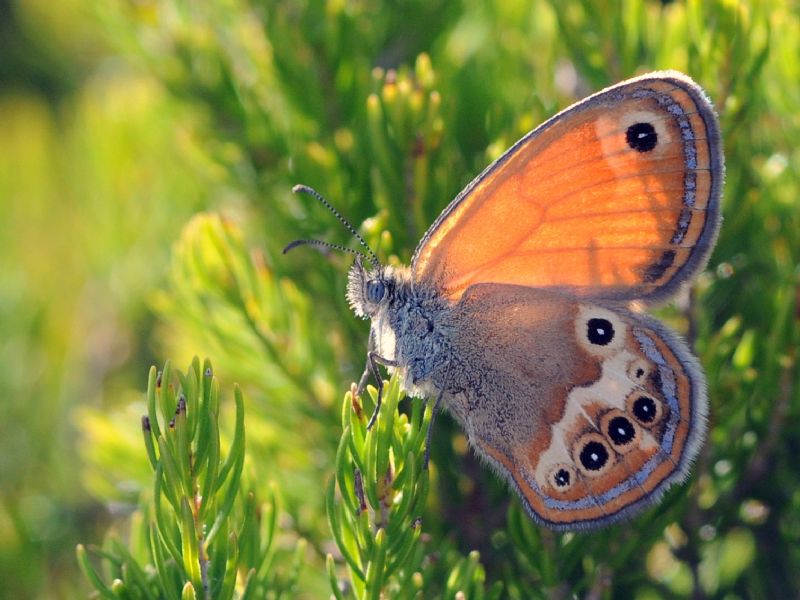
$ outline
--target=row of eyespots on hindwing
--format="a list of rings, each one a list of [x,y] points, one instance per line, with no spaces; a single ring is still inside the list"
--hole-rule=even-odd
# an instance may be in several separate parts
[[[580,475],[585,477],[594,478],[606,473],[619,460],[632,450],[641,447],[644,431],[648,432],[657,440],[662,439],[669,409],[663,399],[662,383],[658,369],[651,369],[645,360],[638,359],[631,362],[627,370],[628,377],[635,385],[635,389],[626,397],[624,410],[615,408],[602,412],[590,428],[578,435],[571,447],[572,464],[563,463],[553,466],[547,479],[554,489],[560,492],[567,492]],[[600,316],[593,316],[585,321],[585,341],[594,346],[601,347],[612,345],[618,333],[611,320]]]
[[[571,488],[579,472],[583,477],[595,478],[605,473],[626,454],[641,446],[644,431],[649,431],[658,440],[662,434],[662,427],[668,410],[661,399],[655,394],[637,390],[626,398],[626,410],[613,409],[606,411],[595,425],[596,429],[586,429],[573,443],[571,453],[574,464],[558,464],[550,471],[549,482],[558,491],[565,492]]]

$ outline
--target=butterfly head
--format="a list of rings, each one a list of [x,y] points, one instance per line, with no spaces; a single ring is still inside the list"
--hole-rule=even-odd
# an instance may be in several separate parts
[[[357,256],[355,262],[351,268],[348,276],[347,297],[353,311],[361,318],[372,318],[379,313],[381,309],[389,303],[393,295],[395,287],[391,267],[386,268],[380,265],[371,264],[366,267],[361,256]]]
[[[363,318],[372,318],[380,312],[381,308],[387,306],[395,288],[394,282],[397,277],[392,267],[383,267],[375,253],[358,232],[336,209],[315,190],[307,186],[298,185],[293,188],[294,192],[310,195],[328,209],[365,249],[365,253],[341,245],[319,240],[300,239],[290,243],[284,248],[283,253],[302,245],[309,245],[324,251],[333,249],[356,255],[355,262],[349,273],[347,295],[348,300],[356,315]],[[364,258],[370,264],[365,267]]]

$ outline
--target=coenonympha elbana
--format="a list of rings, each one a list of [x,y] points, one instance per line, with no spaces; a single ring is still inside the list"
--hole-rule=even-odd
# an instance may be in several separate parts
[[[357,316],[371,319],[367,372],[377,373],[377,364],[402,371],[406,392],[440,402],[463,427],[474,450],[507,479],[534,521],[558,530],[589,528],[613,523],[657,501],[671,484],[684,479],[704,440],[707,404],[704,374],[684,341],[661,323],[640,311],[669,298],[704,267],[718,233],[724,165],[717,116],[701,88],[683,74],[664,70],[625,81],[574,104],[522,138],[466,187],[439,216],[417,247],[409,267],[383,267],[373,253],[358,257],[350,272],[347,296]]]

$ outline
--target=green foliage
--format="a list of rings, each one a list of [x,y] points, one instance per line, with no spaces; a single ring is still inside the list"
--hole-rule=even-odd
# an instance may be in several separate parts
[[[297,543],[289,575],[281,580],[277,575],[275,542],[278,511],[274,495],[262,505],[251,487],[242,477],[245,455],[245,424],[244,399],[238,386],[234,390],[236,414],[233,438],[227,451],[222,447],[218,422],[220,411],[220,392],[209,361],[202,365],[196,358],[185,375],[178,372],[175,383],[170,363],[160,372],[151,367],[147,392],[147,414],[142,417],[144,448],[153,472],[153,494],[146,494],[132,518],[129,546],[114,537],[109,538],[103,548],[87,548],[78,544],[78,561],[85,575],[103,598],[181,599],[202,598],[279,598],[293,590],[298,576],[305,543]],[[90,553],[102,560],[111,583],[107,584],[90,562]]]
[[[414,404],[411,416],[397,414],[397,404],[400,398],[398,379],[394,378],[384,389],[384,399],[377,419],[372,429],[367,429],[368,416],[351,392],[345,397],[342,421],[343,433],[337,453],[336,480],[329,483],[326,506],[331,530],[339,550],[348,565],[350,586],[348,596],[359,598],[379,598],[385,588],[392,595],[413,596],[413,578],[424,556],[420,542],[421,520],[428,489],[427,467],[423,463],[425,432],[432,413],[428,410],[423,421],[421,403]],[[328,570],[337,599],[346,597],[336,579],[334,563],[329,554]],[[334,482],[340,493],[336,499]],[[374,400],[378,396],[371,390]]]
[[[800,437],[799,315],[800,263],[800,18],[794,4],[777,1],[538,0],[380,3],[337,0],[182,2],[64,0],[58,3],[12,2],[2,56],[0,107],[0,339],[4,369],[0,376],[0,597],[77,597],[91,589],[110,597],[204,597],[199,545],[183,544],[199,534],[220,581],[241,596],[252,586],[298,597],[582,597],[776,597],[800,586],[800,474],[795,466]],[[526,131],[572,101],[625,77],[657,68],[682,69],[704,86],[720,112],[727,164],[723,230],[709,266],[691,294],[660,314],[691,339],[708,374],[712,410],[710,435],[689,483],[671,491],[663,503],[634,520],[594,534],[554,534],[532,524],[504,484],[475,460],[454,422],[441,415],[432,434],[430,469],[422,468],[430,409],[401,399],[392,379],[376,426],[367,433],[360,402],[343,393],[363,369],[367,326],[355,320],[344,298],[348,255],[280,250],[295,238],[355,244],[329,213],[307,197],[290,194],[296,182],[316,187],[351,221],[386,263],[407,262],[425,229],[468,181]],[[190,367],[173,388],[161,388],[145,446],[141,438],[143,372],[166,356]],[[247,398],[246,449],[237,427],[240,403],[221,398],[213,411],[196,354],[211,356],[221,382],[238,382]],[[181,389],[186,399],[186,415],[174,415]],[[84,542],[77,564],[71,549]]]

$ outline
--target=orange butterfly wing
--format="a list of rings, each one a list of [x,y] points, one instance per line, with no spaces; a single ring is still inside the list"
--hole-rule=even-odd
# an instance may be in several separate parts
[[[456,301],[469,286],[482,281],[568,290],[575,295],[608,299],[657,301],[671,295],[677,287],[704,266],[719,227],[719,201],[724,171],[720,137],[713,108],[701,89],[688,78],[676,72],[661,72],[623,82],[573,105],[524,137],[471,183],[444,211],[422,240],[411,262],[415,280],[432,284]]]

